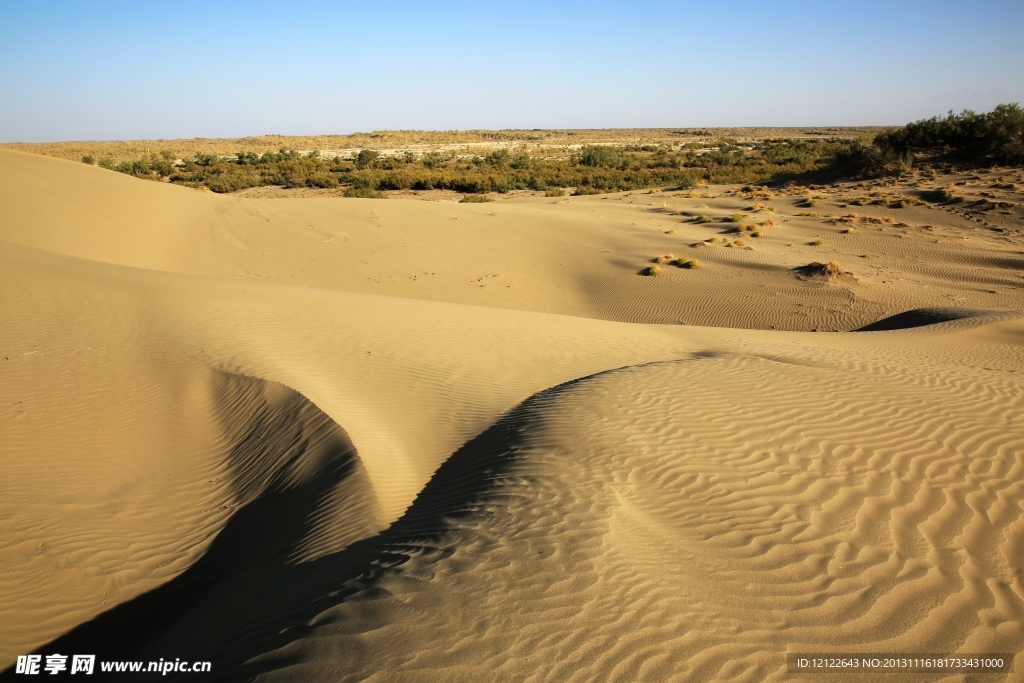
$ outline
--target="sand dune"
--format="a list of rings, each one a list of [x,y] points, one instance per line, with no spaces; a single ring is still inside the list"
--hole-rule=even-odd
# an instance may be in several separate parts
[[[1024,259],[1017,224],[989,232],[940,207],[899,208],[902,228],[862,221],[854,232],[803,212],[783,193],[768,200],[776,224],[748,250],[703,240],[731,232],[727,222],[696,223],[690,214],[753,214],[749,199],[719,187],[697,198],[633,194],[558,199],[526,198],[476,205],[401,200],[247,199],[146,182],[79,164],[0,150],[0,289],[2,293],[0,420],[0,668],[26,652],[95,652],[103,659],[208,658],[214,679],[375,680],[786,680],[786,651],[1019,652],[1024,644],[1024,403]],[[851,277],[830,282],[801,279],[793,269],[824,258],[838,260]],[[655,278],[637,274],[654,257],[700,256],[701,268],[664,267]]]

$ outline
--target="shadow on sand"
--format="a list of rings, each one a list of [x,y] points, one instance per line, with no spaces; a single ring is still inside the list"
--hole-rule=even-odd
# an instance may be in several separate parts
[[[287,470],[308,451],[308,427],[293,421],[269,425],[267,415],[251,419],[237,443],[275,443],[275,452],[260,456],[279,470],[262,472],[263,479],[278,481],[238,509],[198,562],[168,583],[95,617],[35,651],[41,654],[97,654],[95,681],[122,675],[100,672],[99,661],[156,661],[162,658],[213,662],[209,674],[128,674],[133,680],[159,678],[167,681],[199,677],[205,681],[247,681],[272,665],[244,664],[255,656],[278,649],[312,631],[307,624],[319,613],[374,585],[383,574],[406,562],[412,554],[437,543],[449,521],[471,515],[516,460],[532,417],[545,403],[588,376],[539,392],[502,417],[497,423],[458,449],[437,471],[402,517],[384,532],[316,560],[298,563],[291,558],[310,527],[310,519],[320,503],[359,465],[354,452],[338,442],[328,457],[318,456],[324,464],[302,483],[288,483]],[[2,680],[20,680],[11,667],[0,674]],[[290,663],[277,657],[272,669]]]

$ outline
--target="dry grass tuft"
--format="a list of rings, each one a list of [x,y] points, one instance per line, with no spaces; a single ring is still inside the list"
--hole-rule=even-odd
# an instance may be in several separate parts
[[[745,241],[741,239],[738,239],[733,242],[733,246],[737,247],[741,247],[745,246]]]
[[[739,223],[747,217],[743,214],[736,213],[731,216],[726,220],[730,221],[728,222]]]
[[[700,267],[701,263],[698,259],[690,259],[680,258],[675,261],[675,265],[681,268],[692,269]]]
[[[776,225],[775,221],[771,219],[767,219],[760,225],[763,227],[772,227],[776,226]]]
[[[655,276],[659,274],[661,270],[660,266],[656,265],[652,265],[643,269],[641,272],[642,275],[649,276]]]
[[[826,263],[815,262],[793,269],[802,279],[824,279],[830,282],[835,280],[845,273],[840,266],[834,259]]]
[[[665,254],[667,255],[662,255],[652,259],[652,262],[658,264],[666,263],[675,260],[674,254]]]
[[[670,235],[672,234],[676,234],[677,232],[678,231],[674,228],[672,228],[663,232]]]
[[[895,223],[895,219],[893,217],[889,216],[885,216],[881,218],[881,222],[884,223]]]
[[[808,245],[813,246],[820,246],[824,243],[823,242],[822,238],[819,237],[807,243]]]

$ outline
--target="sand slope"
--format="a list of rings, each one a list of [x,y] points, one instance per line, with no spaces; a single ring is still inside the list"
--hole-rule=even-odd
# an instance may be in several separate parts
[[[27,651],[93,652],[116,659],[175,657],[212,660],[215,679],[395,680],[784,680],[786,650],[1018,652],[1024,637],[1022,366],[1024,362],[1019,243],[902,236],[899,249],[861,232],[843,250],[876,252],[878,272],[856,272],[856,283],[803,282],[791,272],[820,247],[783,247],[818,225],[782,225],[754,251],[687,246],[710,230],[663,208],[657,197],[527,199],[484,205],[329,199],[249,200],[145,182],[69,162],[0,151],[0,303],[0,508],[0,667]],[[853,329],[914,308],[960,306],[936,325],[888,331],[822,334],[783,330]],[[653,255],[699,250],[706,267],[647,279],[635,273]],[[722,195],[700,211],[729,212],[741,199]],[[894,271],[919,279],[887,287]]]

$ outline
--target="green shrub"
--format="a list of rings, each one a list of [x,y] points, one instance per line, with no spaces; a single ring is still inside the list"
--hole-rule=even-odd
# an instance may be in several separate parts
[[[95,163],[94,159],[92,155],[86,155],[82,157],[81,162],[87,164],[92,165]]]
[[[387,197],[382,193],[369,188],[363,187],[362,188],[353,186],[348,188],[344,192],[344,196],[352,198],[372,198],[379,199]]]
[[[595,145],[586,145],[581,148],[577,160],[580,165],[592,167],[616,167],[621,165],[624,160],[623,152],[619,149],[614,147]]]
[[[362,169],[372,168],[380,156],[380,152],[372,150],[364,149],[357,154],[356,163],[357,168]]]

